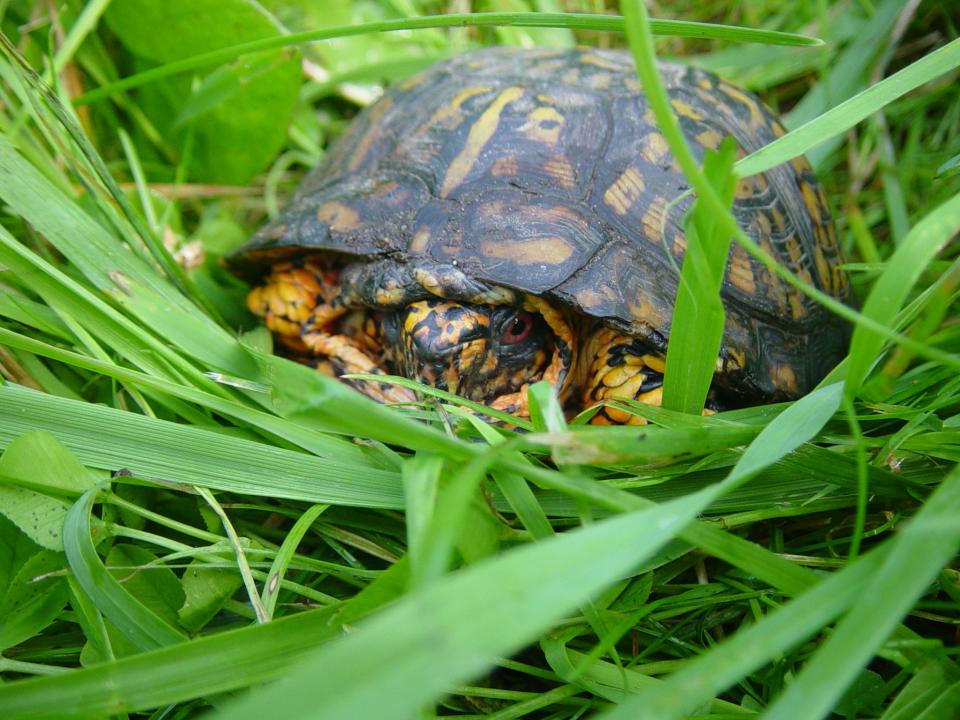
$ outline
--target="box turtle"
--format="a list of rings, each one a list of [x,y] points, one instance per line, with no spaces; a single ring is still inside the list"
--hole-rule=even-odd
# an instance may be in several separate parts
[[[492,48],[439,63],[392,88],[358,116],[298,189],[289,206],[228,260],[234,271],[258,283],[247,301],[292,356],[335,376],[359,372],[399,374],[520,415],[526,411],[526,386],[543,378],[554,384],[564,405],[573,412],[616,397],[658,403],[684,245],[683,217],[690,204],[688,186],[653,119],[628,54],[616,51]],[[796,397],[810,390],[843,355],[848,335],[845,324],[733,246],[722,287],[726,323],[710,399],[719,408]],[[801,158],[738,182],[733,207],[738,226],[801,279],[845,301],[849,292],[828,207],[808,162]],[[756,96],[696,68],[664,63],[659,67],[684,133],[699,156],[732,135],[742,156],[783,135],[783,127]],[[354,386],[379,401],[409,400],[412,394],[388,383],[353,382]],[[593,418],[596,423],[623,423],[635,417],[606,406]]]

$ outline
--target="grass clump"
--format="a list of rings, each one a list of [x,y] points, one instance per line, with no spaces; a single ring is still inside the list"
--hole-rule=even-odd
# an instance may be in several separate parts
[[[789,717],[948,718],[960,714],[955,654],[960,582],[955,560],[960,534],[960,340],[956,322],[960,215],[960,101],[955,92],[960,44],[949,12],[939,3],[755,3],[746,9],[717,1],[672,5],[676,17],[647,18],[641,3],[529,2],[456,6],[433,2],[244,2],[74,2],[61,4],[1,3],[0,116],[0,447],[0,716],[7,718],[222,716],[581,718]],[[441,58],[485,44],[572,45],[630,46],[643,73],[651,71],[654,51],[715,70],[758,91],[784,114],[792,133],[746,158],[690,170],[705,244],[724,234],[755,251],[731,225],[717,187],[807,152],[828,192],[861,304],[844,312],[855,326],[849,356],[814,392],[796,402],[699,416],[703,387],[667,408],[627,407],[649,419],[647,428],[585,428],[564,418],[548,388],[536,387],[525,433],[489,425],[440,392],[411,408],[383,408],[309,369],[271,355],[269,339],[242,307],[245,287],[217,262],[276,210],[358,108],[392,83]],[[679,346],[679,365],[697,377],[697,353]],[[813,290],[778,267],[782,280]],[[711,285],[692,291],[706,303]],[[701,334],[692,324],[674,337]]]

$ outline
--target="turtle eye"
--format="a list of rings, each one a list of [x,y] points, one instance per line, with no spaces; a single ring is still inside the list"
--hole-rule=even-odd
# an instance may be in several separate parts
[[[523,311],[519,311],[506,323],[505,328],[501,336],[501,341],[507,345],[511,345],[519,343],[526,339],[530,334],[533,328],[534,322],[533,316],[529,312]]]

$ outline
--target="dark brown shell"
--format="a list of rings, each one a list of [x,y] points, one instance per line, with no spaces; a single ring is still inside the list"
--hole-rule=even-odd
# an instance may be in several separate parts
[[[364,111],[308,177],[277,221],[263,228],[230,260],[235,269],[247,274],[275,259],[320,249],[362,259],[388,259],[400,265],[453,265],[472,278],[544,297],[662,345],[669,335],[679,269],[685,247],[682,218],[689,206],[688,187],[654,122],[628,54],[613,51],[494,48],[464,55],[433,67],[395,87]],[[746,397],[791,397],[807,391],[843,356],[848,332],[841,321],[780,280],[734,244],[722,290],[728,317],[721,354],[727,368],[717,380]],[[802,279],[844,301],[849,298],[834,229],[822,191],[805,159],[800,159],[739,182],[733,210],[740,227],[764,249]],[[684,133],[698,156],[732,134],[744,155],[783,135],[783,127],[757,97],[701,70],[662,63],[659,67]]]

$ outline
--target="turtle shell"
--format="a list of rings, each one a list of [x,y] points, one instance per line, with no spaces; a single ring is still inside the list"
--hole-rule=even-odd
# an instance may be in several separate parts
[[[277,259],[318,251],[406,266],[451,265],[476,280],[539,296],[645,339],[662,350],[667,342],[685,244],[683,217],[691,202],[687,184],[656,125],[628,54],[616,51],[493,48],[474,52],[440,63],[394,87],[361,113],[305,180],[286,209],[228,260],[236,271],[250,277]],[[845,323],[781,280],[733,244],[722,289],[726,320],[717,384],[744,399],[792,398],[809,390],[842,357],[848,336]],[[742,230],[799,278],[845,302],[849,292],[828,207],[808,162],[800,158],[738,182],[732,210]],[[661,63],[659,68],[683,131],[698,158],[732,135],[742,157],[784,134],[783,127],[758,97],[697,68]]]

